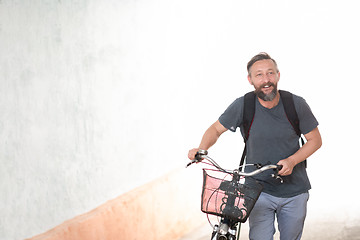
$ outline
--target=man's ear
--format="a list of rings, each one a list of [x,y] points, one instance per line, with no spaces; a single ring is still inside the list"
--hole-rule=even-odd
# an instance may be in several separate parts
[[[250,84],[253,85],[253,83],[251,79],[250,75],[249,73],[247,77]]]

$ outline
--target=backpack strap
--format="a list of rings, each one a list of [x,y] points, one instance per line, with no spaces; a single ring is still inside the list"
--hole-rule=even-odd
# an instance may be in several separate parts
[[[243,120],[241,128],[243,135],[245,146],[242,155],[240,163],[240,167],[244,164],[246,155],[247,148],[247,144],[246,143],[248,139],[250,133],[250,129],[254,119],[255,112],[255,108],[256,96],[254,92],[248,92],[244,97],[243,117]]]
[[[243,119],[242,125],[242,129],[244,136],[244,143],[245,141],[245,144],[248,139],[250,133],[250,129],[254,119],[255,112],[255,108],[256,96],[254,92],[250,92],[246,94],[245,93],[244,100]]]
[[[283,90],[279,90],[280,96],[281,97],[285,112],[288,120],[294,129],[296,133],[300,138],[301,134],[301,133],[299,125],[299,120],[295,107],[292,93]]]
[[[296,110],[294,102],[292,93],[283,90],[279,90],[280,96],[282,100],[285,112],[288,120],[301,140],[301,145],[302,147],[305,143],[305,142],[302,136],[301,137],[300,123]],[[304,164],[305,162],[305,167],[307,167],[307,161],[305,158]]]

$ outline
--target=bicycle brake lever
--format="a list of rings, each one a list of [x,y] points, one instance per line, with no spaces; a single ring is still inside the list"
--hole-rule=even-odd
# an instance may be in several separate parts
[[[186,168],[193,164],[194,163],[196,163],[200,161],[195,159],[191,161],[186,165]]]
[[[282,177],[278,174],[278,171],[276,171],[276,173],[271,175],[273,178],[278,179],[279,179],[282,184],[284,182]]]
[[[276,179],[279,179],[282,184],[284,181],[282,177],[278,175],[274,178]]]

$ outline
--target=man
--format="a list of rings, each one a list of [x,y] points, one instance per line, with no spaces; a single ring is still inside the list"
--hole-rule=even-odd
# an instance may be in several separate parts
[[[265,172],[256,178],[264,185],[264,189],[253,209],[249,218],[250,231],[249,235],[250,239],[261,240],[272,239],[275,232],[274,221],[276,215],[281,240],[292,240],[301,238],[306,212],[307,201],[309,196],[308,191],[311,187],[306,171],[305,160],[322,146],[321,136],[318,129],[318,123],[304,99],[293,94],[294,105],[300,121],[300,129],[307,141],[301,148],[299,144],[299,137],[287,119],[277,86],[280,78],[280,74],[275,60],[265,53],[260,53],[252,58],[248,64],[248,82],[255,87],[256,98],[254,119],[251,126],[250,133],[247,143],[246,163],[277,164],[283,166],[279,173],[283,179],[283,183],[276,179],[272,178]],[[189,159],[194,159],[196,153],[199,149],[207,150],[215,144],[220,135],[229,129],[234,132],[242,125],[244,102],[244,97],[240,97],[233,102],[220,117],[204,134],[199,147],[190,150],[188,154]]]

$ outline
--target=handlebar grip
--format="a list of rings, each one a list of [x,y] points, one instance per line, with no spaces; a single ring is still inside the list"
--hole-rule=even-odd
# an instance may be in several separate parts
[[[202,155],[198,153],[197,152],[194,159],[198,161],[201,161],[202,159],[201,155],[202,157]]]
[[[207,155],[208,153],[208,151],[206,150],[199,149],[195,156],[195,158],[196,160],[200,161],[204,158],[202,158],[203,155]]]
[[[277,170],[279,171],[284,167],[282,165],[277,165]]]
[[[194,159],[189,162],[186,167],[189,167],[191,164],[201,162],[203,159],[202,155],[203,156],[208,154],[208,151],[206,150],[199,149],[197,153],[195,155]]]

